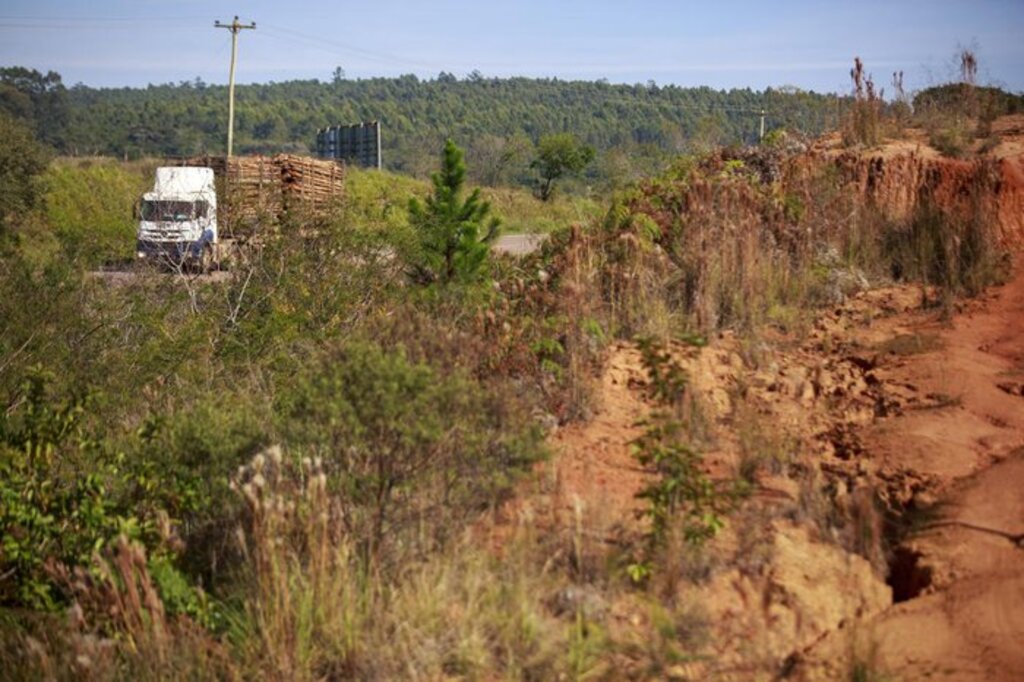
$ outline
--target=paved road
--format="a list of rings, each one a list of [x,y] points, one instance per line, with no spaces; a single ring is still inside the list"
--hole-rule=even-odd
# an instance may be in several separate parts
[[[152,268],[138,268],[134,262],[127,262],[119,266],[114,266],[101,270],[90,272],[89,275],[94,278],[104,280],[114,285],[125,285],[141,277],[151,278],[164,277],[171,278],[177,274],[170,271],[162,271]],[[508,234],[499,236],[492,248],[497,252],[514,256],[526,255],[538,250],[545,240],[547,235],[537,234]],[[224,282],[230,277],[229,271],[216,271],[202,275],[190,273],[186,275],[190,280],[212,282]]]
[[[546,235],[538,234],[508,234],[499,236],[493,247],[498,252],[516,256],[529,254],[539,249],[546,238]]]

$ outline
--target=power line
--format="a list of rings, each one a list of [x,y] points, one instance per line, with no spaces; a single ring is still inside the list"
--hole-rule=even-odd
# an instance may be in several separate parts
[[[437,65],[388,53],[371,50],[305,33],[288,28],[271,24],[263,24],[269,35],[275,35],[279,38],[299,41],[332,53],[336,50],[353,53],[374,61],[393,64],[433,69],[438,67]]]
[[[61,24],[57,23],[45,24],[24,24],[5,22],[0,22],[0,29],[39,30],[72,30],[76,31],[93,30],[135,30],[139,27],[144,26],[151,26],[152,22],[139,22],[134,24],[122,23],[106,25],[97,23],[89,24]],[[195,26],[195,23],[181,23],[176,25],[182,28]],[[166,27],[168,22],[162,22]]]
[[[48,17],[40,16],[8,15],[0,15],[0,21],[49,22],[53,21],[66,22],[114,22],[149,23],[155,21],[196,21],[205,20],[207,17],[199,16],[149,17],[123,17],[101,16],[90,17],[82,16],[52,16]]]
[[[120,18],[106,17],[102,18],[68,17],[57,17],[47,18],[0,16],[0,28],[39,29],[43,30],[58,29],[86,30],[91,29],[134,28],[140,26],[151,26],[153,22],[159,22],[164,25],[189,26],[194,26],[199,22],[199,18],[174,17],[146,19],[138,18]]]

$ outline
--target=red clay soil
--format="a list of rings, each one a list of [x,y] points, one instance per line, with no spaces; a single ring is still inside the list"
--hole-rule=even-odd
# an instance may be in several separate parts
[[[622,343],[611,347],[603,372],[592,388],[594,415],[589,421],[573,423],[558,429],[549,438],[553,459],[537,466],[533,476],[519,486],[517,496],[502,506],[494,519],[477,528],[497,552],[501,552],[519,527],[529,527],[560,540],[580,533],[598,545],[619,542],[625,535],[635,536],[640,522],[636,513],[639,508],[635,495],[641,488],[647,475],[632,456],[630,443],[642,432],[638,423],[648,412],[641,387],[647,384],[639,352],[634,345]]]
[[[596,388],[596,399],[600,401],[593,419],[585,423],[576,423],[558,431],[551,440],[552,446],[559,455],[553,464],[559,499],[555,510],[565,522],[581,514],[587,519],[587,532],[600,537],[613,537],[636,525],[639,505],[635,495],[642,487],[647,476],[632,455],[630,443],[642,433],[638,424],[646,415],[649,408],[644,402],[639,388],[647,383],[639,351],[630,344],[621,344],[610,349],[609,360]]]
[[[750,504],[728,520],[725,531],[709,545],[715,567],[708,578],[681,589],[674,602],[702,604],[708,616],[710,645],[698,653],[703,661],[675,668],[672,679],[849,679],[856,666],[904,680],[931,679],[1003,681],[1024,680],[1024,332],[1024,255],[1020,256],[1011,281],[961,305],[950,321],[934,310],[921,310],[921,288],[906,286],[864,292],[823,313],[803,342],[749,344],[726,334],[702,350],[674,348],[690,379],[708,435],[701,447],[712,477],[731,477],[744,450],[739,432],[758,424],[770,435],[784,437],[786,451],[799,453],[799,465],[759,474]],[[644,397],[646,378],[637,349],[625,342],[610,348],[605,369],[594,388],[593,419],[556,430],[550,440],[554,456],[485,530],[499,551],[515,526],[533,527],[563,543],[582,537],[597,552],[637,543],[641,529],[636,495],[647,479],[630,452],[650,405]],[[1000,233],[1006,246],[1019,251],[1024,240],[1024,156],[1020,147],[1024,117],[1000,120],[1004,139],[983,158],[968,162],[939,158],[935,152],[887,149],[850,161],[849,173],[863,175],[863,188],[895,212],[907,211],[922,193],[957,200],[958,187],[995,168]],[[613,589],[606,630],[618,639],[643,641],[653,636],[640,599]],[[889,530],[890,546],[858,546],[858,517],[882,526],[869,500],[875,493],[901,517]],[[621,670],[630,679],[645,679],[640,661],[623,660]],[[855,522],[829,528],[834,513]]]
[[[941,347],[927,353],[910,356],[890,379],[912,384],[922,393],[949,396],[946,406],[912,411],[866,430],[863,449],[883,467],[905,469],[927,478],[931,484],[911,505],[930,508],[931,514],[921,514],[918,530],[898,549],[891,579],[898,603],[878,616],[857,625],[876,666],[902,680],[932,679],[1004,681],[1024,680],[1024,399],[1017,387],[1024,385],[1024,267],[1020,262],[1013,281],[970,303],[947,327],[923,317],[904,321],[903,331],[937,335]],[[833,679],[845,669],[840,663],[849,649],[849,633],[836,632],[811,651],[797,678]]]
[[[845,150],[835,138],[825,138],[813,146],[806,158],[812,168],[824,161],[835,165],[847,182],[873,203],[894,218],[906,218],[926,197],[947,211],[969,213],[980,207],[993,211],[998,238],[1006,244],[1024,242],[1024,114],[997,118],[992,127],[993,136],[987,140],[977,140],[963,159],[944,157],[927,143],[927,136],[921,130],[907,130],[904,139],[887,142],[881,147],[865,150]]]
[[[1020,262],[1010,283],[969,302],[948,322],[936,310],[920,310],[920,289],[907,287],[870,291],[823,315],[800,349],[767,351],[760,367],[751,368],[741,359],[737,340],[727,334],[702,351],[675,349],[703,402],[702,411],[714,434],[704,451],[713,476],[728,477],[735,468],[742,417],[735,403],[738,385],[744,386],[747,404],[772,426],[806,442],[815,468],[845,492],[827,502],[842,508],[864,491],[878,490],[890,504],[916,517],[917,530],[890,550],[887,588],[885,557],[855,554],[800,520],[798,484],[784,476],[761,476],[752,513],[766,557],[754,573],[738,564],[751,562],[742,537],[749,522],[733,517],[710,548],[718,567],[708,581],[683,590],[683,602],[702,603],[711,624],[708,658],[715,662],[680,667],[678,679],[701,679],[724,674],[731,679],[773,679],[785,669],[791,679],[829,680],[847,677],[857,660],[902,679],[1019,680],[1024,664],[1024,552],[1018,544],[1024,530],[1024,268]],[[635,495],[647,478],[631,455],[630,445],[651,405],[644,399],[646,380],[638,351],[629,343],[615,345],[596,387],[595,418],[560,429],[550,438],[555,457],[504,511],[491,533],[498,547],[518,523],[566,541],[582,536],[593,549],[635,543],[640,530]],[[613,597],[607,629],[622,638],[641,637],[648,625],[642,605],[622,594]]]

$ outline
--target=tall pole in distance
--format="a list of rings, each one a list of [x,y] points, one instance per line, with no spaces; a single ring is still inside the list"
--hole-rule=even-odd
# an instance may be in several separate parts
[[[233,147],[234,92],[235,69],[237,56],[237,38],[240,30],[257,28],[255,22],[248,24],[240,24],[237,14],[231,24],[224,24],[219,21],[215,21],[214,27],[224,28],[230,30],[232,34],[232,49],[229,76],[229,100],[227,150],[227,159],[231,159]]]
[[[763,107],[760,112],[760,124],[759,141],[763,142],[765,134],[765,117],[766,113]]]

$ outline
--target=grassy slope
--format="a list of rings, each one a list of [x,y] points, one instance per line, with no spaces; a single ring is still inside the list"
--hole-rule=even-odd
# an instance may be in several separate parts
[[[546,203],[539,200],[528,189],[507,187],[495,188],[486,187],[481,189],[484,199],[491,202],[494,213],[503,220],[503,233],[545,233],[576,222],[582,222],[599,215],[601,211],[598,201],[590,198],[559,194]],[[350,217],[364,224],[395,228],[407,227],[407,208],[409,200],[414,196],[425,197],[430,191],[430,183],[399,174],[349,169],[346,182],[347,202]]]

